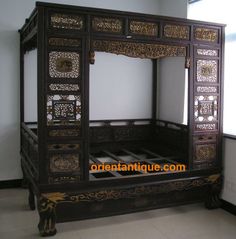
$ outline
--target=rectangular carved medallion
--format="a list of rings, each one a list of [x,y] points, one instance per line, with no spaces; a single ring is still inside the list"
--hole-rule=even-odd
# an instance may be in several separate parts
[[[92,28],[94,31],[101,32],[119,33],[122,33],[123,27],[122,20],[115,18],[96,17],[95,17],[92,20]]]
[[[166,24],[164,27],[164,36],[170,38],[174,38],[178,39],[189,40],[189,26],[176,25]]]
[[[216,56],[217,58],[218,54],[218,50],[210,49],[199,49],[201,48],[197,49],[197,54],[201,56],[201,55],[206,56]]]
[[[158,34],[158,24],[156,23],[144,22],[140,21],[136,21],[132,20],[134,21],[130,21],[129,28],[131,33],[139,35],[153,36],[157,36]]]
[[[194,29],[194,37],[196,40],[212,42],[217,42],[218,40],[218,30],[214,29],[205,28],[201,27],[198,27]]]
[[[217,123],[205,123],[201,124],[196,124],[195,126],[195,130],[198,131],[212,131],[217,130]]]

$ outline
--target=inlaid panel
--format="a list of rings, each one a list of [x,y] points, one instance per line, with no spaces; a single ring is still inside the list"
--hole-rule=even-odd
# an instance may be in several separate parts
[[[194,29],[194,38],[197,40],[211,42],[217,42],[218,40],[218,30],[216,29],[212,29],[200,27],[198,27]]]
[[[75,124],[80,124],[81,114],[81,105],[80,96],[78,95],[48,95],[47,104],[47,121],[48,125],[56,125]]]
[[[195,96],[195,103],[194,110],[195,120],[196,122],[200,122],[209,121],[209,122],[218,120],[217,119],[217,111],[218,103],[217,96]]]
[[[197,86],[196,91],[197,89],[197,93],[217,93],[218,92],[218,88],[215,86]]]
[[[168,38],[174,38],[186,40],[189,40],[189,36],[190,36],[189,32],[190,30],[189,26],[175,25],[170,24],[166,24],[164,27],[164,36]]]
[[[52,137],[75,137],[80,136],[80,129],[57,129],[53,130],[50,130],[49,132],[49,136]]]
[[[115,18],[96,17],[95,17],[92,20],[92,28],[94,31],[101,32],[119,33],[122,33],[123,27],[123,25],[122,20]]]
[[[58,172],[57,173],[75,172],[79,171],[80,167],[79,160],[79,155],[77,154],[56,154],[51,156],[50,157],[50,171],[54,173]]]
[[[197,55],[204,56],[212,56],[213,58],[213,56],[217,57],[218,55],[218,50],[210,49],[199,49],[201,48],[197,49]]]
[[[53,28],[77,30],[82,30],[84,25],[84,20],[82,16],[77,15],[73,15],[57,13],[52,13],[50,19],[50,24]]]
[[[75,78],[79,77],[80,67],[80,57],[79,53],[71,52],[61,52],[53,51],[49,53],[49,73],[50,77],[55,78]]]
[[[63,84],[51,83],[53,84],[49,84],[49,89],[52,91],[71,91],[69,92],[74,91],[79,91],[80,89],[79,85],[77,84]]]
[[[196,124],[195,126],[195,130],[198,131],[212,131],[217,130],[217,123],[205,123],[201,124]]]
[[[200,145],[195,145],[196,149],[195,147],[195,160],[198,161],[211,161],[215,159],[216,157],[216,144],[198,144]]]
[[[54,38],[50,38],[49,37],[48,42],[50,46],[54,46],[71,47],[80,47],[81,45],[81,41],[78,39],[64,38],[60,38],[52,37]]]
[[[129,27],[130,33],[136,34],[139,35],[153,36],[157,36],[158,34],[158,24],[156,23],[144,22],[140,21],[136,21],[132,20],[131,22],[130,20]]]
[[[217,81],[217,61],[215,60],[197,60],[197,81],[200,82],[209,82],[216,83]]]

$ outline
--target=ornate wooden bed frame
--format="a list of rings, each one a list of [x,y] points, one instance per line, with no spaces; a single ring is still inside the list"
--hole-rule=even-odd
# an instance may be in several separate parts
[[[107,10],[37,2],[36,7],[20,31],[21,53],[20,58],[21,68],[21,155],[23,172],[29,186],[29,202],[31,209],[35,208],[34,198],[36,194],[40,219],[38,227],[42,237],[56,234],[55,223],[59,222],[124,213],[201,201],[205,201],[208,208],[219,207],[219,196],[221,185],[222,105],[224,25],[183,19]],[[152,118],[140,120],[103,120],[96,122],[89,122],[89,65],[95,63],[95,51],[106,52],[134,57],[151,59],[153,64],[153,93]],[[189,80],[188,100],[188,126],[156,119],[156,101],[157,59],[166,56],[185,56]],[[188,171],[169,173],[149,173],[137,172],[131,173],[102,171],[93,173],[89,170],[90,163],[101,163],[104,156],[110,157],[111,161],[126,163],[122,158],[120,152],[133,157],[131,161],[152,164],[158,162],[181,162],[187,165]],[[37,47],[38,122],[24,122],[24,53]]]

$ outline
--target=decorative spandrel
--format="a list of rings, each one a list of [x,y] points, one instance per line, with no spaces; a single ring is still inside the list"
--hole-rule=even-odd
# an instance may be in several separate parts
[[[210,161],[215,159],[216,157],[216,145],[214,144],[200,144],[195,146],[196,147],[195,158],[196,161]]]
[[[208,82],[217,83],[217,71],[218,65],[216,60],[197,60],[197,81],[200,82]]]
[[[189,35],[190,37],[189,30],[189,26],[176,25],[166,24],[164,27],[164,36],[168,38],[174,38],[178,39],[189,40]]]
[[[130,21],[129,27],[130,33],[139,35],[154,36],[158,36],[158,24],[156,23],[144,22],[140,21],[136,21],[132,20],[134,21]]]
[[[212,29],[206,28],[198,27],[194,29],[194,38],[197,40],[211,42],[217,42],[218,40],[218,30],[216,29]]]
[[[49,53],[49,73],[50,77],[55,78],[75,78],[79,77],[80,67],[80,57],[79,53],[71,52],[61,52],[53,51]]]
[[[80,89],[79,85],[77,84],[60,84],[53,83],[49,84],[49,89],[52,91],[66,91],[70,92],[72,91],[76,92],[74,91],[79,91]]]
[[[94,17],[92,20],[92,28],[94,31],[101,32],[119,33],[123,33],[122,32],[123,25],[122,20],[115,18],[110,18],[98,17]]]
[[[163,57],[172,56],[186,56],[186,47],[180,46],[159,44],[141,43],[130,42],[120,41],[97,40],[94,40],[93,43],[93,49],[96,51],[108,52],[111,53],[125,55],[125,56],[141,58],[155,59]]]
[[[60,38],[52,37],[54,38],[49,38],[48,42],[50,46],[54,46],[71,47],[80,47],[81,45],[81,40],[77,39],[67,38]]]
[[[47,121],[48,125],[69,125],[80,124],[81,114],[81,105],[80,96],[78,95],[48,95],[47,104]]]
[[[211,56],[214,57],[212,56],[217,57],[218,55],[218,50],[210,49],[199,49],[201,48],[197,49],[197,55],[204,56]]]
[[[217,96],[195,96],[195,104],[194,109],[195,121],[198,122],[204,122],[208,121],[209,122],[218,120],[217,119],[217,115],[218,101]]]
[[[53,28],[77,30],[82,30],[84,25],[84,21],[82,16],[76,15],[71,15],[65,14],[55,13],[51,15],[50,20],[50,24]]]
[[[54,173],[61,173],[74,172],[78,172],[80,169],[79,159],[79,155],[77,154],[56,154],[51,156],[50,157],[50,171]]]

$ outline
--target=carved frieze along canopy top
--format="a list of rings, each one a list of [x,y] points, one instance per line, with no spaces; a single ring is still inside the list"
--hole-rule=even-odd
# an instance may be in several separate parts
[[[180,56],[185,57],[186,55],[186,47],[184,46],[175,45],[171,45],[155,43],[150,43],[130,42],[124,41],[102,40],[93,40],[92,45],[94,51],[97,51],[124,55],[130,57],[138,58],[155,59],[163,57],[174,56]]]

